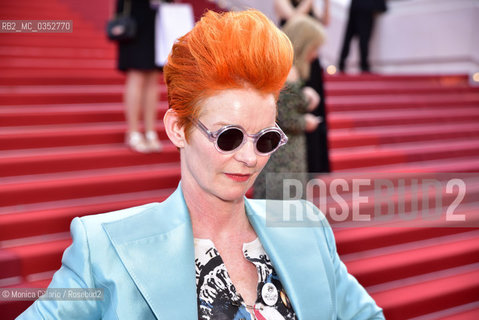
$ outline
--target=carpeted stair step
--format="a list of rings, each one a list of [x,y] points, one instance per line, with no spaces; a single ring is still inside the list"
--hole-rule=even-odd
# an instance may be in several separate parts
[[[91,79],[102,78],[111,79],[115,81],[119,78],[124,78],[124,74],[114,69],[107,70],[80,68],[71,69],[53,68],[44,69],[39,68],[28,70],[22,69],[6,70],[0,74],[0,79],[18,78],[24,77],[28,79],[29,77],[36,79],[43,75],[47,79],[51,77],[67,77],[80,79],[84,78]],[[69,85],[60,81],[57,85]],[[43,83],[35,83],[35,85],[47,85]],[[48,85],[48,87],[55,87],[55,85]],[[80,85],[82,84],[75,83],[71,85]],[[111,85],[116,83],[107,83]],[[17,87],[25,87],[21,85]],[[29,87],[29,84],[24,86]]]
[[[315,198],[309,200],[319,207],[330,223],[336,229],[359,227],[373,227],[372,234],[385,228],[395,226],[406,229],[411,228],[451,227],[456,228],[461,227],[479,227],[478,218],[474,214],[474,210],[479,204],[479,183],[478,179],[457,178],[453,179],[462,181],[462,191],[459,191],[459,184],[451,179],[440,180],[431,178],[415,179],[415,185],[412,189],[410,179],[403,181],[377,178],[376,181],[368,181],[368,185],[354,186],[349,180],[346,191],[337,186],[324,191],[322,196],[315,194]],[[448,190],[447,186],[454,186],[452,192]],[[351,190],[355,189],[353,197]],[[385,189],[387,185],[386,181],[390,185]],[[346,182],[346,178],[341,180]]]
[[[450,316],[444,317],[437,320],[467,320],[478,319],[479,317],[479,307],[478,309],[461,312],[461,313]]]
[[[451,270],[450,274],[422,281],[413,278],[413,283],[405,285],[405,280],[395,288],[387,289],[380,291],[373,291],[372,296],[380,306],[384,308],[386,319],[391,320],[401,320],[419,316],[429,313],[462,305],[469,303],[476,302],[479,295],[479,269],[477,264],[469,266],[469,270],[459,272],[455,270]],[[372,288],[367,288],[371,291]]]
[[[470,119],[466,122],[450,123],[444,123],[440,125],[440,131],[437,124],[392,125],[381,127],[369,127],[332,130],[328,138],[330,142],[329,146],[334,149],[339,148],[357,147],[370,145],[377,146],[389,144],[435,140],[435,141],[444,139],[451,140],[468,139],[466,138],[477,139],[479,136],[479,127],[476,122],[471,121],[475,119]]]
[[[471,93],[420,94],[414,95],[407,94],[387,95],[344,96],[337,96],[329,97],[327,101],[327,110],[331,113],[338,111],[350,111],[361,110],[365,111],[394,109],[415,108],[434,108],[438,110],[445,109],[451,110],[451,108],[468,106],[475,107],[479,104],[479,93],[475,92]]]
[[[471,320],[479,318],[479,302],[476,302],[453,308],[440,312],[429,315],[424,316],[420,318],[416,318],[413,320]]]
[[[24,1],[20,4],[13,2],[2,1],[0,4],[0,11],[2,19],[9,20],[75,20],[76,24],[81,25],[88,25],[94,31],[94,27],[88,20],[84,18],[61,1],[53,1],[46,3],[35,3],[35,1],[30,1],[26,2]],[[25,6],[29,6],[27,10],[25,10]]]
[[[125,138],[126,126],[125,122],[117,122],[105,123],[100,123],[79,124],[65,125],[49,125],[43,126],[21,127],[5,128],[0,133],[0,150],[17,150],[33,148],[55,148],[57,147],[114,144],[123,143]],[[157,130],[160,140],[166,140],[167,137],[162,123],[157,123]]]
[[[40,9],[48,9],[52,10],[62,5],[62,3],[56,0],[45,0],[40,3],[34,0],[25,0],[20,3],[16,2],[2,2],[1,6],[0,7],[3,9],[12,8],[25,9],[26,6],[34,11]]]
[[[6,287],[6,286],[16,282],[21,281],[21,278],[18,273],[21,268],[20,261],[16,255],[7,249],[0,247],[0,266],[2,266],[0,273],[0,287]]]
[[[51,69],[20,69],[4,70],[0,75],[0,86],[7,86],[51,85],[98,85],[102,84],[113,85],[125,84],[125,78],[123,74],[115,70],[87,69],[64,69],[55,68]]]
[[[15,319],[16,317],[33,303],[33,301],[0,301],[0,313],[3,319]],[[46,280],[41,280],[30,282],[23,282],[11,287],[24,288],[46,288],[51,281],[51,278]]]
[[[463,172],[474,173],[479,171],[479,158],[475,157],[460,157],[453,160],[447,159],[443,159],[423,161],[415,161],[406,163],[385,165],[371,166],[365,169],[361,169],[361,172],[367,172],[382,173],[387,172],[394,173],[401,172],[408,173],[415,172],[413,173],[434,172]],[[358,168],[353,168],[351,169],[335,170],[336,173],[343,172],[341,173],[352,172],[358,172]]]
[[[78,85],[75,86],[0,86],[0,105],[8,105],[57,104],[80,103],[123,102],[124,85],[106,85],[102,86],[88,85]],[[160,85],[160,100],[166,101],[166,88]]]
[[[479,229],[471,231],[447,236],[438,237],[429,240],[410,243],[405,245],[390,247],[383,246],[381,250],[370,252],[364,252],[348,255],[343,255],[342,259],[352,274],[365,286],[377,285],[384,282],[393,281],[447,269],[475,263],[479,263]]]
[[[58,15],[57,16],[51,15],[47,18],[43,18],[41,13],[33,18],[22,17],[21,14],[17,17],[7,18],[3,19],[10,20],[35,20],[32,24],[32,29],[38,29],[38,32],[11,32],[3,33],[0,43],[5,46],[23,46],[34,47],[55,48],[60,46],[74,48],[79,46],[75,41],[79,41],[83,44],[85,44],[84,48],[91,48],[93,44],[97,44],[97,48],[107,48],[113,44],[113,42],[108,41],[105,33],[99,32],[88,23],[80,22],[76,13],[67,13],[62,16]],[[44,23],[52,20],[60,22],[54,26],[58,29],[53,32],[47,32],[40,29],[47,27]],[[16,30],[20,30],[23,26],[14,21]],[[89,38],[92,42],[88,45]],[[39,40],[44,40],[44,42],[39,42]]]
[[[71,244],[71,238],[67,234],[65,239],[60,239],[52,241],[42,241],[37,238],[35,243],[24,245],[9,247],[4,249],[16,256],[20,263],[20,269],[18,275],[24,278],[31,274],[40,273],[58,269],[61,265],[61,259],[63,251]]]
[[[477,92],[477,88],[470,87],[468,81],[467,77],[457,76],[459,77],[426,79],[422,78],[398,79],[392,78],[387,81],[384,79],[380,81],[369,80],[368,78],[363,78],[356,81],[352,80],[346,81],[328,81],[332,78],[328,77],[326,83],[326,92],[327,96],[341,96],[356,95],[354,96],[377,94],[387,94],[391,95],[408,93],[411,94],[430,93],[453,92]]]
[[[334,75],[325,74],[325,80],[328,84],[336,82],[346,83],[351,82],[373,82],[380,85],[385,82],[395,82],[397,81],[414,83],[418,82],[436,84],[447,84],[451,85],[456,84],[461,84],[468,81],[468,76],[463,74],[430,74],[432,75],[424,74],[344,74],[338,73]]]
[[[21,205],[15,205],[8,207],[0,207],[0,241],[37,236],[68,231],[71,221],[74,217],[109,212],[153,202],[160,202],[167,198],[174,190],[174,188],[162,188],[139,192],[120,193],[104,196],[97,196],[86,198],[72,198],[61,201],[55,201],[36,203]]]
[[[71,68],[112,69],[117,65],[115,59],[108,58],[96,59],[75,59],[53,58],[30,58],[5,59],[0,60],[0,68],[4,70],[13,69],[24,69],[47,68],[58,68],[73,69]]]
[[[117,86],[108,86],[109,88],[102,89],[100,88],[87,88],[88,86],[83,86],[86,88],[77,88],[76,90],[71,88],[58,87],[49,90],[45,88],[33,88],[29,91],[16,89],[15,91],[7,88],[0,88],[0,94],[1,104],[5,105],[26,104],[52,104],[59,103],[63,104],[68,103],[92,103],[115,102],[122,102],[123,87],[119,85]]]
[[[125,79],[122,75],[118,74],[110,76],[107,74],[87,76],[84,76],[72,74],[72,72],[78,73],[78,70],[69,70],[68,74],[65,74],[64,70],[58,69],[55,71],[49,70],[50,72],[42,76],[43,70],[36,70],[40,75],[37,76],[33,74],[35,70],[22,70],[26,73],[31,74],[27,77],[21,74],[22,72],[15,71],[11,73],[7,71],[9,74],[0,77],[0,85],[35,85],[39,84],[46,85],[53,85],[64,84],[69,85],[73,84],[82,85],[92,85],[115,84],[125,84]]]
[[[89,58],[94,59],[115,59],[116,55],[115,46],[113,46],[107,48],[87,49],[77,49],[66,47],[62,48],[36,47],[31,46],[27,48],[22,46],[15,47],[15,46],[4,47],[0,48],[0,56],[3,59],[28,58],[36,59],[57,58],[68,58],[73,60],[76,59],[85,59]]]
[[[4,178],[0,190],[0,202],[4,206],[10,206],[49,201],[64,200],[74,197],[79,198],[114,194],[121,193],[154,190],[161,188],[172,188],[177,185],[180,175],[179,163],[159,164],[94,170],[78,171],[67,173],[62,173]]]
[[[387,94],[391,95],[400,94],[441,94],[446,92],[451,93],[468,93],[477,92],[477,89],[470,87],[465,84],[462,85],[446,86],[427,84],[409,83],[382,83],[382,85],[377,83],[357,82],[359,83],[350,83],[338,85],[333,85],[336,83],[329,84],[325,91],[326,97],[341,96],[381,95]]]
[[[446,158],[450,159],[462,157],[477,157],[479,154],[479,139],[470,139],[468,140],[457,140],[418,142],[403,143],[374,146],[350,148],[332,149],[330,155],[333,170],[340,170],[378,166],[385,165],[398,164],[421,161],[426,161],[442,159]]]
[[[6,106],[0,107],[0,126],[5,127],[31,126],[46,125],[56,125],[61,124],[66,125],[80,123],[92,123],[121,121],[125,121],[125,106],[121,103],[99,103],[97,104],[76,104],[54,105],[20,106]],[[162,119],[167,108],[167,102],[161,101],[158,105],[158,113],[157,118]]]
[[[0,4],[0,8],[5,12],[2,14],[7,15],[11,11],[24,11],[26,15],[32,15],[39,11],[50,12],[54,12],[58,11],[58,13],[69,13],[73,11],[67,6],[68,2],[61,1],[57,0],[47,0],[40,2],[33,0],[23,0],[21,3],[12,1],[9,2],[5,1]],[[79,22],[85,23],[87,20],[80,16]],[[27,6],[29,10],[25,10]]]
[[[479,109],[470,106],[465,108],[457,107],[453,111],[445,109],[440,110],[432,109],[412,109],[390,110],[362,111],[360,110],[356,111],[334,112],[328,116],[328,128],[334,132],[340,132],[335,129],[342,129],[366,127],[383,127],[391,125],[433,124],[459,124],[472,121],[476,124],[479,119]]]
[[[470,232],[472,230],[478,230],[479,226],[479,216],[477,212],[477,201],[475,204],[465,205],[454,212],[457,215],[465,215],[465,221],[446,221],[446,219],[424,219],[419,215],[415,220],[408,220],[398,217],[385,223],[374,222],[364,223],[333,224],[334,233],[337,242],[338,252],[342,255],[346,255],[371,250],[376,250],[381,248],[405,244],[445,236]]]
[[[78,147],[67,147],[46,149],[33,149],[6,153],[0,159],[0,168],[2,168],[2,177],[10,177],[20,175],[26,175],[73,171],[132,166],[139,165],[179,162],[179,153],[174,145],[165,141],[164,148],[161,153],[143,154],[131,151],[123,144],[102,145]]]
[[[392,211],[406,214],[411,211],[424,211],[423,215],[435,213],[430,209],[440,209],[445,206],[449,206],[458,196],[458,186],[468,191],[461,195],[461,204],[473,202],[477,205],[476,201],[479,197],[479,175],[467,173],[417,172],[394,172],[362,171],[325,174],[318,174],[308,182],[307,198],[323,211],[327,218],[332,218],[331,223],[350,221],[349,219],[342,219],[342,212],[352,208],[370,217],[380,217],[382,222],[387,222],[391,217]],[[429,199],[439,197],[440,202],[425,202],[425,199]],[[449,190],[453,185],[454,189]],[[414,207],[410,203],[415,203]],[[337,213],[329,214],[333,211]]]

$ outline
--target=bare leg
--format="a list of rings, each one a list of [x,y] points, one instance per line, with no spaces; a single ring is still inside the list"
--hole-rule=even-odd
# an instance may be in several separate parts
[[[158,97],[158,79],[156,71],[152,71],[147,73],[144,88],[144,111],[145,131],[155,131],[157,117]]]
[[[139,131],[141,103],[142,99],[143,88],[145,84],[145,73],[137,70],[128,70],[125,88],[124,101],[126,108],[125,112],[127,121],[127,144],[133,149],[139,152],[148,152],[147,148],[143,138]]]
[[[145,76],[143,72],[135,70],[130,70],[127,74],[126,84],[125,89],[124,100],[126,108],[126,115],[128,131],[129,132],[139,131],[140,116],[142,93],[145,81]]]
[[[162,147],[157,135],[156,130],[157,111],[158,103],[158,71],[152,71],[148,72],[145,83],[144,92],[144,115],[146,138],[149,147],[151,152],[157,152],[161,151]]]

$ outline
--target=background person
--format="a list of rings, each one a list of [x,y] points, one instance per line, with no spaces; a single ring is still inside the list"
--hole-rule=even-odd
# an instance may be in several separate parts
[[[307,148],[307,161],[308,167],[307,171],[326,173],[330,172],[330,167],[328,139],[326,103],[326,98],[324,86],[324,71],[318,54],[317,58],[311,61],[310,72],[302,79],[306,85],[314,89],[320,96],[319,106],[312,112],[315,116],[321,117],[323,120],[315,130],[306,134]],[[300,15],[308,15],[316,20],[326,27],[330,22],[330,5],[329,0],[323,0],[323,5],[321,9],[317,5],[317,1],[311,0],[275,0],[274,5],[276,13],[280,20],[280,26],[284,26],[287,21],[293,17]]]
[[[360,60],[360,67],[362,72],[370,73],[369,52],[369,45],[374,26],[374,22],[376,14],[387,11],[386,0],[352,0],[350,6],[348,20],[344,35],[342,48],[338,65],[340,72],[344,72],[345,68],[346,60],[349,54],[351,40],[358,35],[359,38]]]
[[[254,197],[260,199],[264,198],[273,199],[280,199],[294,197],[294,195],[284,195],[282,179],[286,177],[280,173],[296,173],[294,177],[301,181],[304,187],[306,183],[308,168],[307,159],[306,133],[315,131],[323,119],[311,113],[317,108],[320,98],[316,91],[310,87],[304,86],[304,81],[309,75],[312,61],[316,60],[319,47],[324,41],[324,32],[322,26],[313,18],[303,15],[299,15],[290,19],[282,29],[291,41],[294,49],[294,63],[288,75],[286,84],[280,94],[278,102],[278,113],[277,122],[287,135],[289,139],[287,144],[273,155],[256,181],[254,187]]]
[[[130,15],[136,21],[137,27],[137,32],[135,38],[129,41],[118,43],[118,69],[126,73],[126,80],[124,96],[125,110],[127,122],[127,131],[125,139],[126,144],[133,150],[141,153],[156,152],[161,151],[162,147],[157,135],[156,128],[158,100],[158,72],[159,68],[155,63],[155,20],[157,10],[151,5],[149,0],[117,0],[117,13],[123,12],[124,6],[131,5]],[[140,121],[143,114],[145,135],[141,134]]]

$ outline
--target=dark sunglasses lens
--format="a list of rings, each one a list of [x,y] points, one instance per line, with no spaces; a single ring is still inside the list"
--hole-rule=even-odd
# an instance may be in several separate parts
[[[239,146],[240,146],[243,140],[243,133],[241,130],[234,128],[226,130],[224,132],[219,135],[217,140],[217,144],[220,149],[224,151],[231,151],[235,149]]]
[[[256,146],[259,152],[262,153],[268,153],[272,151],[277,148],[280,143],[281,139],[281,135],[278,132],[274,131],[269,131],[260,136],[258,140],[257,141]]]

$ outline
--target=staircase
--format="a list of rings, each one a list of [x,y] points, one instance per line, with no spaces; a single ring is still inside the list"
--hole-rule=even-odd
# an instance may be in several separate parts
[[[77,14],[60,0],[28,1],[0,3],[0,19],[74,19],[74,32],[69,34],[0,34],[0,287],[47,287],[54,271],[60,267],[62,251],[70,244],[69,224],[73,217],[110,211],[165,199],[176,188],[180,175],[178,151],[168,142],[160,120],[157,127],[165,146],[161,154],[144,155],[131,152],[123,144],[125,128],[122,100],[124,77],[115,70],[115,46],[107,42],[102,31]],[[442,175],[437,172],[461,172],[469,191],[456,212],[466,217],[466,223],[457,222],[453,225],[442,220],[400,219],[364,224],[332,221],[339,252],[347,266],[384,309],[388,319],[479,319],[479,176],[479,103],[479,89],[468,86],[466,76],[372,76],[333,76],[326,79],[331,160],[335,176],[350,179],[370,172],[395,182],[402,178],[425,177],[445,181],[458,175]],[[32,302],[0,302],[1,319],[12,319]],[[167,108],[164,84],[160,84],[159,120]],[[372,212],[372,202],[361,207],[363,212]],[[351,205],[351,193],[344,192],[344,198]],[[408,198],[414,194],[408,189]]]
[[[331,157],[334,174],[330,177],[322,177],[330,184],[335,177],[345,179],[349,182],[354,179],[385,179],[395,186],[396,196],[386,201],[394,205],[396,215],[384,221],[374,218],[374,202],[384,202],[383,195],[367,185],[360,193],[370,200],[360,208],[360,213],[372,216],[372,222],[363,223],[351,221],[337,222],[330,218],[334,229],[339,253],[350,271],[367,289],[384,311],[387,319],[443,319],[479,319],[479,311],[479,174],[479,89],[468,87],[467,76],[368,76],[329,76],[327,83]],[[421,199],[427,191],[412,189],[410,179],[431,179],[445,186],[446,182],[456,178],[462,179],[467,184],[467,192],[455,214],[463,215],[465,221],[447,221],[445,213],[457,195],[447,195],[443,190],[426,195],[429,203],[439,195],[443,197],[444,208],[439,206],[440,218],[428,219],[421,216],[424,204],[415,210],[410,203],[414,198]],[[401,218],[397,215],[399,199],[397,194],[404,195],[406,215]],[[352,207],[351,192],[343,192],[343,199]],[[328,209],[339,206],[328,195]],[[405,189],[399,192],[398,184],[400,180],[406,181]]]

